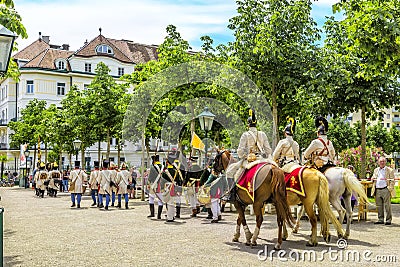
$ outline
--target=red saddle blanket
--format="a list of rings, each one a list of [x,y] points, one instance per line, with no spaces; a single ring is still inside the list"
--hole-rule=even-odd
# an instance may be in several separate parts
[[[252,200],[254,203],[254,191],[256,190],[254,187],[254,179],[256,174],[260,168],[266,164],[265,162],[256,165],[250,168],[251,169],[246,169],[239,179],[238,178],[237,186],[242,189],[246,191],[249,196]]]
[[[302,179],[302,174],[303,170],[307,167],[300,167],[298,168],[297,168],[290,173],[285,173],[285,176],[286,190],[291,191],[301,196],[305,197],[305,193],[303,184]]]

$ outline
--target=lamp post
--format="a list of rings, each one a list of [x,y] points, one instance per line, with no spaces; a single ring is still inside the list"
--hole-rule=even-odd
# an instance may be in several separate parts
[[[73,145],[76,152],[76,160],[78,160],[78,152],[81,146],[82,143],[83,142],[78,139],[77,139],[73,141]]]
[[[29,180],[28,173],[27,164],[30,153],[30,152],[27,148],[24,152],[25,160],[26,164],[25,168],[26,166],[25,171],[25,188],[29,188],[29,183],[28,178]]]
[[[11,55],[13,45],[14,41],[17,36],[14,33],[7,29],[7,28],[3,27],[0,31],[0,73],[6,73],[8,69],[9,62]]]
[[[209,163],[208,162],[208,154],[207,156],[208,148],[208,142],[207,140],[208,136],[208,132],[211,130],[214,118],[215,118],[215,115],[208,110],[208,107],[205,107],[204,111],[200,114],[199,113],[198,117],[200,124],[200,126],[203,131],[205,131],[205,139],[206,137],[205,144],[205,164]]]

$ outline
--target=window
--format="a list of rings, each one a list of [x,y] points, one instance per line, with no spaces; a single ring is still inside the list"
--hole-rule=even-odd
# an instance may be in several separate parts
[[[397,118],[400,116],[397,114],[395,114],[394,117]]]
[[[390,114],[386,114],[387,119],[390,119]]]
[[[118,71],[118,76],[120,76],[124,75],[124,68],[120,68],[119,66]]]
[[[91,72],[91,64],[89,63],[85,63],[85,72]]]
[[[27,83],[27,94],[33,94],[34,92],[34,81],[30,80],[28,80]]]
[[[84,84],[84,85],[83,89],[86,90],[90,89],[89,88],[89,84]]]
[[[109,160],[109,162],[114,162],[114,157],[110,157]]]
[[[61,96],[65,95],[65,83],[57,83],[57,95],[63,95]]]
[[[96,51],[99,53],[113,54],[113,50],[108,45],[102,44],[100,45],[96,48]]]
[[[57,67],[59,70],[64,70],[65,69],[65,65],[64,61],[59,61]]]
[[[390,123],[385,124],[387,125],[387,128],[390,128]]]

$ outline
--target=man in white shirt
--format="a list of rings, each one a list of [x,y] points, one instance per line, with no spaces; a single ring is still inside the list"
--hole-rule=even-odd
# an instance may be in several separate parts
[[[379,167],[375,169],[372,177],[373,181],[373,186],[371,192],[372,195],[375,195],[376,204],[378,211],[378,221],[374,224],[380,224],[391,225],[392,216],[391,209],[391,196],[395,197],[394,182],[394,172],[391,168],[386,166],[386,157],[380,157],[378,161]],[[384,222],[384,208],[386,212],[386,222]]]

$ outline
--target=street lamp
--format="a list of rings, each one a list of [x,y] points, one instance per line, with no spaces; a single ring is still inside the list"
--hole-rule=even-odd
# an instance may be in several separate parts
[[[12,32],[6,28],[4,26],[0,31],[0,73],[6,73],[8,68],[9,62],[11,55],[13,44],[14,41],[17,36]]]
[[[29,180],[28,173],[27,164],[30,153],[30,152],[27,148],[24,152],[26,165],[25,168],[26,166],[25,171],[25,177],[26,175],[25,182],[25,188],[29,188],[29,182],[28,178]]]
[[[205,164],[209,163],[208,162],[207,149],[208,151],[208,144],[207,140],[208,136],[208,132],[211,130],[214,118],[215,118],[215,115],[208,110],[208,107],[205,107],[204,111],[200,114],[199,113],[198,117],[200,124],[200,126],[203,131],[205,131],[205,139],[206,137],[205,144]]]
[[[81,146],[82,143],[83,142],[78,139],[77,139],[73,141],[73,145],[76,152],[76,160],[78,160],[78,152]]]

